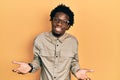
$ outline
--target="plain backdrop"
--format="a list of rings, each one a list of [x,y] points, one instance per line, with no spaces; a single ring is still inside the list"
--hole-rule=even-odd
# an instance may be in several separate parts
[[[95,69],[95,73],[88,73],[88,74],[92,79],[93,80],[120,80],[120,27],[120,1],[118,0],[42,0],[1,0],[0,3],[0,80],[39,80],[39,75],[40,70],[32,74],[20,75],[12,72],[12,68],[13,69],[19,66],[11,63],[15,60],[17,61],[21,61],[28,62],[32,61],[33,57],[33,49],[32,51],[34,38],[39,34],[46,31],[50,31],[51,29],[51,25],[49,19],[50,12],[53,8],[62,3],[65,4],[70,7],[73,11],[75,15],[75,24],[67,32],[73,35],[78,39],[79,43],[79,59],[81,68]],[[76,80],[74,76],[72,76],[72,80]]]

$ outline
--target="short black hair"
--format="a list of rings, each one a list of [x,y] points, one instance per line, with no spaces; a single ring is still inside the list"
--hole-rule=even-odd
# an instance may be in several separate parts
[[[59,5],[51,11],[50,16],[50,21],[52,21],[54,16],[55,16],[57,12],[62,12],[69,16],[69,24],[71,27],[74,23],[74,13],[72,12],[70,8],[63,4],[61,4]]]

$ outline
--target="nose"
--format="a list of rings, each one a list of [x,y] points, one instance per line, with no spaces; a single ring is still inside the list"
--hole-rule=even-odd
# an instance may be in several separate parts
[[[63,25],[62,24],[61,20],[60,22],[59,20],[56,24],[59,26]]]

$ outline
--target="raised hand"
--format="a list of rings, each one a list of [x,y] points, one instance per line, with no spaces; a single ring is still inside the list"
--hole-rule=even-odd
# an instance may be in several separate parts
[[[17,73],[19,74],[23,74],[30,73],[28,72],[32,69],[31,68],[28,63],[23,62],[13,61],[14,64],[18,64],[20,66],[17,68],[12,70],[12,71]]]
[[[80,70],[76,72],[76,76],[78,79],[79,80],[91,80],[87,75],[86,73],[89,72],[94,72],[94,70],[86,69],[80,69]]]

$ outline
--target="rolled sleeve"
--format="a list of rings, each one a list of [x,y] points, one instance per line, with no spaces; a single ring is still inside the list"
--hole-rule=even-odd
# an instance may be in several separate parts
[[[78,56],[78,42],[76,38],[73,46],[73,50],[74,56],[71,62],[71,70],[74,75],[75,75],[78,70],[80,70],[80,68]]]
[[[80,70],[79,59],[78,61],[78,57],[77,53],[73,59],[72,58],[71,66],[71,70],[74,75],[75,75],[78,70]]]
[[[42,62],[39,55],[40,51],[36,42],[34,42],[33,52],[34,54],[34,58],[32,62],[29,64],[31,64],[33,68],[31,72],[34,72],[40,68]],[[36,40],[35,39],[35,41],[36,41]]]

